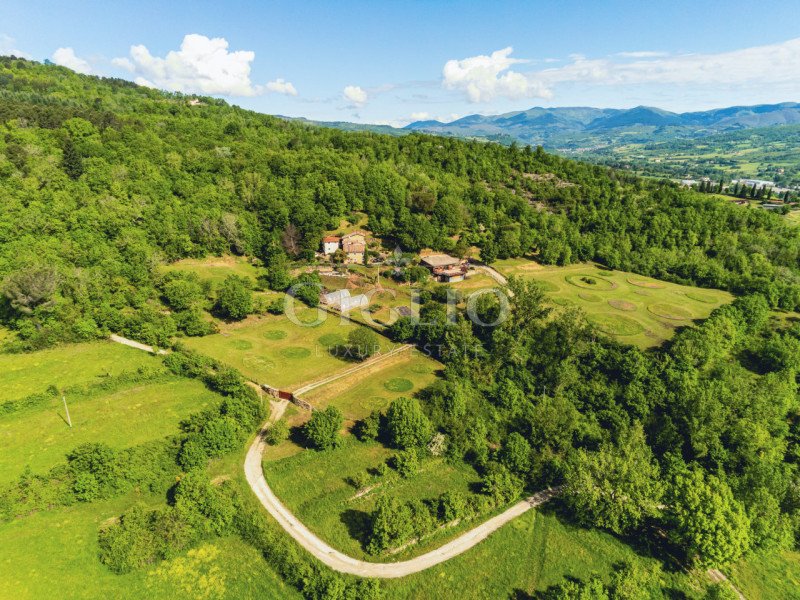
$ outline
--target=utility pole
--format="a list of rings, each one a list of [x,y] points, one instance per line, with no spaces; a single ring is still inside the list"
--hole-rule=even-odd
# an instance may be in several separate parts
[[[64,405],[67,421],[70,428],[72,427],[71,419],[66,401],[65,395],[62,395],[62,400]]]

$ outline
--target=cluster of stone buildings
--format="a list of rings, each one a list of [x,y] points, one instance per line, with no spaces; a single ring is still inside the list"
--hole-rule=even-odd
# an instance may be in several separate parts
[[[341,250],[344,256],[342,261],[346,264],[364,264],[367,245],[366,244],[366,232],[357,230],[341,236],[327,236],[322,239],[322,254],[327,257],[332,256]]]

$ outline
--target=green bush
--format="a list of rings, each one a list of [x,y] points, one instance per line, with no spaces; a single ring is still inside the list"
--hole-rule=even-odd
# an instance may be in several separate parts
[[[115,573],[120,574],[126,573],[153,563],[159,558],[159,548],[160,544],[158,534],[151,529],[150,524],[151,515],[140,506],[136,506],[121,516],[118,523],[111,525],[100,531],[98,539],[100,561]]]
[[[326,409],[313,411],[310,420],[304,425],[303,432],[306,440],[309,446],[318,450],[327,450],[331,449],[337,445],[339,438],[339,433],[343,424],[343,417],[341,412],[337,407],[330,405]]]
[[[266,443],[273,446],[277,445],[288,439],[289,433],[289,428],[285,419],[280,419],[271,425],[267,430],[264,437]]]
[[[386,427],[389,439],[394,446],[403,449],[424,446],[431,438],[431,425],[429,420],[422,410],[418,400],[402,397],[393,401],[386,414]]]
[[[418,471],[420,466],[419,457],[416,448],[409,448],[393,456],[392,461],[393,468],[397,471],[400,476],[406,478],[412,475]]]
[[[83,485],[89,485],[87,475],[93,476],[96,486],[93,497],[106,498],[111,496],[122,488],[124,481],[124,473],[120,468],[119,460],[113,449],[102,443],[85,443],[75,448],[67,454],[68,467],[76,480],[81,479]]]
[[[248,279],[234,275],[229,275],[221,285],[217,293],[217,297],[215,309],[220,316],[227,319],[236,320],[240,320],[244,318],[253,311],[253,295],[250,283]]]

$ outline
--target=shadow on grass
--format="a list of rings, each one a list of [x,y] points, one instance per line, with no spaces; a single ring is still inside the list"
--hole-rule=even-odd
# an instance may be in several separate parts
[[[369,514],[363,511],[352,509],[347,509],[340,514],[340,521],[347,527],[348,533],[352,539],[358,541],[363,550],[367,542],[367,538],[371,528],[371,518]]]

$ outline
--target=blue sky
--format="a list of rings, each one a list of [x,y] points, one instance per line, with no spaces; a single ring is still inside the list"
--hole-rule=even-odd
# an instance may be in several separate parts
[[[233,103],[264,112],[320,119],[402,124],[421,118],[450,119],[472,113],[497,113],[537,106],[576,106],[628,107],[644,104],[682,111],[741,104],[800,100],[800,1],[783,1],[559,2],[378,1],[298,2],[68,2],[4,0],[0,13],[0,53],[20,53],[38,60],[49,59],[79,71],[123,77],[156,87],[222,96]]]

